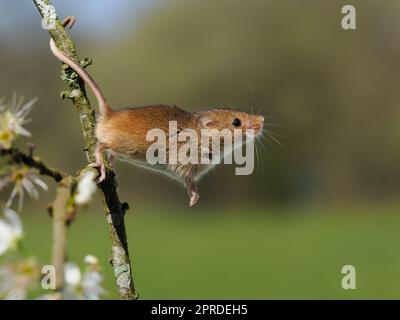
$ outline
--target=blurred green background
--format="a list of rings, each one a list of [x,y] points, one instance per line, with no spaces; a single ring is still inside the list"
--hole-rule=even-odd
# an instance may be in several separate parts
[[[142,298],[291,298],[400,298],[400,255],[396,251],[399,236],[400,152],[400,91],[398,87],[400,80],[400,1],[351,0],[357,10],[357,31],[346,31],[341,28],[341,9],[348,1],[278,0],[201,0],[181,1],[165,0],[69,1],[53,0],[60,16],[75,15],[78,21],[71,32],[81,56],[93,58],[93,66],[88,68],[114,108],[154,104],[174,104],[191,111],[223,106],[247,110],[260,110],[284,147],[267,140],[255,173],[250,176],[234,176],[234,166],[222,166],[203,179],[200,185],[201,200],[195,208],[187,208],[187,196],[182,187],[162,177],[119,163],[117,167],[122,200],[130,202],[131,209],[127,217],[130,249],[134,263],[136,283]],[[71,103],[59,100],[59,92],[65,89],[59,77],[59,63],[48,50],[48,35],[40,26],[40,18],[31,1],[0,1],[0,94],[10,98],[13,91],[39,100],[32,113],[34,121],[28,126],[38,147],[36,152],[51,165],[72,173],[85,164],[79,123]],[[84,254],[92,253],[100,256],[106,276],[109,298],[116,298],[111,270],[107,263],[110,249],[106,223],[99,204],[94,203],[89,209],[80,211],[70,233],[69,255],[75,261],[82,261]],[[44,207],[55,195],[49,191],[37,202],[28,201],[23,214],[27,245],[47,263],[50,257],[51,229]],[[357,269],[357,289],[349,292],[341,289],[341,266],[352,263]],[[1,192],[1,200],[6,199],[9,189]]]

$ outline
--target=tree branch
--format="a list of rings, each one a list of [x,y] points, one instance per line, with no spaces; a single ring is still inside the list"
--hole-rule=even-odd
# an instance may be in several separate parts
[[[11,164],[23,164],[31,168],[37,169],[41,175],[49,176],[55,180],[58,184],[56,193],[56,197],[52,204],[48,208],[50,213],[53,218],[53,238],[52,263],[56,271],[56,291],[62,291],[64,284],[64,265],[67,249],[67,229],[76,211],[76,206],[70,201],[72,194],[75,179],[72,177],[60,171],[50,168],[37,158],[32,156],[33,148],[32,146],[29,155],[16,148],[6,149],[0,149],[0,157],[4,157],[9,156]]]
[[[66,259],[67,245],[67,235],[68,227],[74,216],[75,215],[76,207],[72,205],[69,205],[71,197],[72,185],[72,177],[67,177],[59,182],[56,193],[56,197],[50,208],[49,207],[53,220],[53,238],[52,263],[56,272],[56,290],[59,291],[64,287],[64,264]]]
[[[112,245],[112,258],[111,260],[118,290],[122,299],[137,299],[137,295],[132,277],[131,267],[128,250],[128,245],[125,227],[124,215],[129,206],[121,203],[117,192],[117,183],[115,179],[115,175],[110,169],[109,162],[105,161],[107,169],[106,179],[99,186],[107,217]],[[77,74],[68,67],[63,64],[61,77],[68,85],[69,91],[62,94],[63,97],[68,97],[73,101],[79,116],[85,143],[86,158],[90,162],[95,162],[95,157],[94,152],[96,147],[95,128],[96,121],[94,108],[90,104],[85,91],[84,84]],[[64,52],[75,60],[79,62],[73,41],[64,29],[63,25],[57,17],[53,17],[55,10],[49,0],[33,0],[37,8],[49,27],[48,31],[53,38],[57,46]],[[88,65],[88,60],[86,60],[81,65]]]
[[[21,163],[33,168],[37,169],[41,175],[44,175],[53,178],[57,182],[61,181],[67,175],[60,171],[51,168],[46,165],[39,159],[23,152],[16,148],[12,148],[10,149],[0,149],[0,157],[11,156],[11,163],[21,164]]]

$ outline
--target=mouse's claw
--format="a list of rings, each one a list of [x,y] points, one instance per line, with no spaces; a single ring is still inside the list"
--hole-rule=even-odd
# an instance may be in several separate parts
[[[87,165],[90,167],[91,167],[99,169],[100,173],[100,176],[98,178],[97,183],[100,183],[104,181],[106,177],[106,168],[104,164],[102,163],[94,163],[94,162]]]
[[[100,183],[104,181],[106,177],[106,171],[105,166],[106,165],[102,164],[100,166],[100,175],[98,179],[98,183]]]
[[[190,197],[190,207],[194,206],[198,201],[200,198],[199,194],[197,192],[193,191],[192,190]]]
[[[198,191],[197,185],[196,184],[192,179],[188,178],[185,182],[185,183],[189,197],[190,197],[190,204],[189,202],[190,207],[194,206],[198,201],[200,197]]]
[[[93,168],[97,168],[97,164],[94,162],[89,163],[87,166]]]
[[[63,20],[62,24],[64,28],[67,27],[70,29],[72,28],[76,21],[76,18],[73,16],[68,16]]]

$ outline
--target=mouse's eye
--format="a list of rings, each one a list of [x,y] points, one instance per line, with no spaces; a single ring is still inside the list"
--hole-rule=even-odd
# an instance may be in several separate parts
[[[237,118],[235,118],[232,123],[233,126],[237,127],[241,126],[241,120]]]

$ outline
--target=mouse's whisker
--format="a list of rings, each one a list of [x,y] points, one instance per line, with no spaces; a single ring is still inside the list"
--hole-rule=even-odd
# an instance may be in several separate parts
[[[264,144],[263,141],[264,143],[263,139],[269,143],[270,143],[270,141],[266,139],[267,138],[260,136],[262,137],[257,140],[260,142],[261,146],[266,153],[269,159],[271,159],[271,156],[267,148]]]
[[[265,144],[267,141],[268,140],[264,137],[259,140],[262,148],[265,150],[263,151],[267,151],[267,148]]]
[[[277,112],[281,112],[281,109],[279,108],[268,108],[267,110],[268,112],[272,112],[276,113]]]
[[[250,114],[251,120],[255,114],[254,112],[254,108],[255,107],[251,106],[247,108],[248,110],[247,114],[248,112],[249,116]]]
[[[275,132],[270,128],[265,128],[264,126],[263,131],[265,132],[278,137],[283,138],[284,138],[283,136],[278,134]]]
[[[277,126],[281,127],[285,126],[281,123],[265,123],[266,128],[267,127],[272,126]]]
[[[268,145],[272,145],[271,139],[269,139],[269,135],[268,135],[267,131],[264,131],[265,134],[261,135],[260,138],[261,138],[264,143],[265,141]]]
[[[267,108],[263,106],[260,107],[259,106],[256,110],[256,114],[259,115],[263,115],[264,113],[263,111]],[[268,118],[266,115],[264,116],[267,118]]]
[[[265,168],[264,155],[263,157],[264,153],[262,152],[260,152],[261,155],[258,160],[259,161],[261,162],[262,172],[263,175],[265,172]],[[260,144],[262,149],[268,153],[265,147],[262,139],[260,138],[258,138],[258,144]]]
[[[275,115],[267,115],[266,118],[270,120],[278,119],[279,117]]]
[[[255,153],[257,165],[256,166],[256,173],[260,172],[259,171],[259,153],[258,151],[257,140],[254,146]]]
[[[268,136],[276,143],[281,147],[284,149],[285,149],[285,148],[281,142],[275,137],[277,136],[273,134],[269,131],[267,131]]]
[[[286,137],[285,136],[278,134],[269,130],[267,130],[267,133],[269,131],[269,134],[275,137],[282,138],[282,139]]]

